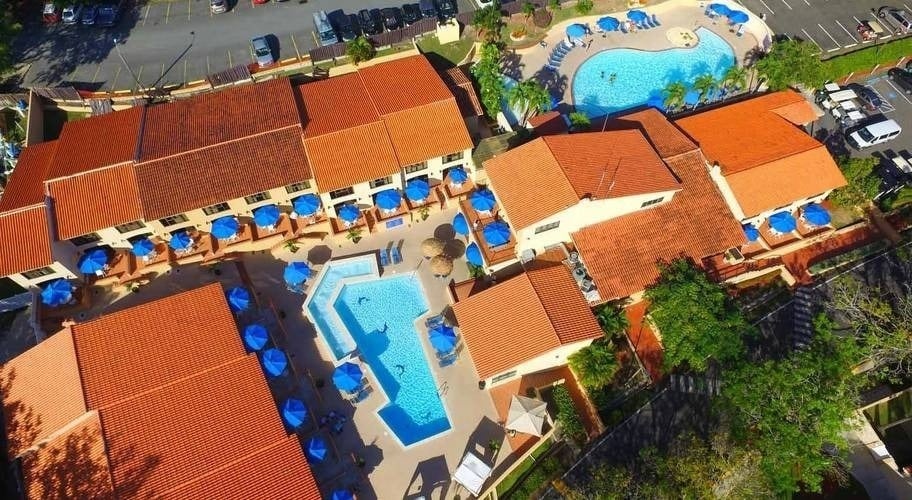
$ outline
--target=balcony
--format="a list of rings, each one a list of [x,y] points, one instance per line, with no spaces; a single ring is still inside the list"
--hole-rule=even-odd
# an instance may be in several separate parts
[[[489,266],[511,261],[516,259],[515,247],[517,243],[514,232],[511,227],[510,234],[510,239],[508,243],[494,247],[490,247],[485,241],[483,233],[483,229],[488,223],[500,220],[498,206],[488,213],[479,212],[472,208],[471,204],[467,198],[460,201],[460,209],[466,217],[472,237],[477,244],[482,253],[485,263]]]
[[[454,185],[451,181],[448,174],[444,179],[442,184],[438,186],[443,188],[442,189],[448,198],[458,198],[466,196],[476,188],[475,183],[470,180],[468,180],[460,185]]]

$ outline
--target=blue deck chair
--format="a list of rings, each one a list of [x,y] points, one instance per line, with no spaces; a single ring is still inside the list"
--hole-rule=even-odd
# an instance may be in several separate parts
[[[646,17],[643,21],[644,24],[649,28],[654,28],[655,26],[652,22],[650,18],[651,17]]]
[[[384,247],[379,250],[380,260],[380,266],[385,267],[389,265],[389,259],[387,251],[387,248]]]
[[[444,354],[437,354],[438,361],[439,367],[446,367],[451,365],[455,363],[458,358],[458,354],[456,350],[453,350],[452,352]]]
[[[651,21],[654,26],[661,26],[661,24],[658,20],[656,15],[654,13],[651,18]]]
[[[624,22],[623,22],[619,24],[619,29],[622,33],[627,34],[628,32],[627,28],[627,24]]]
[[[445,320],[442,314],[439,314],[428,318],[425,323],[425,327],[432,328],[445,324]]]
[[[402,257],[400,253],[400,251],[398,247],[393,247],[390,251],[390,256],[393,264],[398,264],[402,262]]]
[[[558,68],[554,66],[549,64],[545,64],[542,69],[546,69],[553,72],[558,72]]]

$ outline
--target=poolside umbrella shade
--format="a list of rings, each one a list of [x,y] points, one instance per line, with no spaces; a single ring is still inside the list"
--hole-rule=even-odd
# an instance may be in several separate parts
[[[331,496],[331,500],[354,500],[353,494],[347,490],[335,490]]]
[[[344,221],[349,223],[353,223],[359,219],[360,215],[360,211],[355,205],[351,204],[346,204],[341,207],[337,210],[338,217]]]
[[[142,238],[134,242],[131,249],[132,253],[136,256],[141,258],[150,256],[155,252],[156,246],[150,239],[146,238]]]
[[[244,287],[232,287],[227,294],[227,298],[230,308],[235,312],[245,311],[250,305],[250,294]]]
[[[57,307],[66,304],[72,300],[72,294],[73,290],[72,285],[67,279],[57,279],[47,284],[41,291],[41,299],[43,304],[52,307]]]
[[[601,29],[605,31],[614,31],[618,29],[620,24],[619,20],[613,17],[607,16],[599,19],[596,24]]]
[[[543,401],[529,398],[517,395],[514,395],[511,401],[505,425],[506,429],[533,435],[541,437],[548,405]]]
[[[381,209],[385,211],[391,211],[395,210],[400,206],[402,199],[401,195],[397,189],[388,189],[380,192],[375,195],[375,204]]]
[[[714,14],[721,16],[728,16],[731,11],[729,7],[723,4],[717,3],[713,3],[708,6],[708,10]]]
[[[581,24],[572,24],[566,28],[566,32],[567,36],[572,39],[578,39],[582,38],[586,35],[587,31],[585,26]]]
[[[432,346],[438,353],[445,354],[450,352],[455,348],[457,341],[457,337],[455,332],[452,327],[445,325],[438,325],[429,330],[429,340]]]
[[[108,256],[104,249],[99,248],[95,248],[90,250],[79,259],[78,266],[81,273],[88,274],[94,274],[100,271],[103,271],[108,261]]]
[[[307,263],[303,262],[290,262],[286,267],[283,274],[284,280],[291,285],[299,285],[306,281],[311,276],[311,270]]]
[[[753,242],[757,241],[760,235],[759,231],[754,225],[748,224],[744,224],[742,228],[749,242]]]
[[[741,24],[745,23],[749,20],[749,16],[744,12],[739,10],[735,10],[730,12],[727,16],[730,22],[734,24]]]
[[[455,233],[459,234],[464,236],[469,234],[468,222],[466,218],[462,213],[458,213],[454,218],[452,223]]]
[[[448,174],[451,185],[456,186],[460,186],[468,181],[468,175],[463,168],[459,167],[449,169]]]
[[[690,90],[685,94],[684,101],[686,105],[694,105],[698,104],[701,96],[699,91],[695,90]]]
[[[768,220],[771,228],[776,231],[782,233],[787,233],[795,230],[797,227],[796,221],[790,212],[785,211],[776,213],[770,216]]]
[[[496,206],[496,201],[493,192],[488,189],[480,189],[473,192],[470,196],[470,201],[472,208],[478,211],[485,212],[491,211]]]
[[[292,202],[294,211],[301,216],[312,216],[318,211],[321,205],[319,197],[314,194],[306,194],[296,198]]]
[[[504,222],[500,221],[496,221],[490,223],[484,227],[483,232],[484,238],[488,245],[493,247],[507,244],[510,240],[510,227]]]
[[[406,197],[413,202],[422,202],[428,198],[430,194],[430,187],[428,183],[421,179],[415,179],[408,182],[405,188]]]
[[[453,263],[451,259],[444,255],[438,255],[431,258],[429,265],[432,272],[435,276],[447,276],[451,274],[453,270]]]
[[[421,244],[422,253],[425,257],[429,259],[442,254],[445,248],[445,244],[442,240],[435,238],[431,237],[424,240]]]
[[[237,235],[239,227],[237,219],[232,216],[225,216],[214,220],[212,223],[211,235],[220,240],[227,240]]]
[[[273,205],[266,205],[253,210],[253,219],[255,224],[259,227],[270,227],[274,226],[278,223],[281,214],[277,205],[271,204]]]
[[[246,346],[253,351],[258,351],[264,348],[269,339],[268,333],[265,327],[254,322],[253,324],[247,325],[244,330],[243,339]]]
[[[273,377],[278,377],[284,373],[288,365],[288,359],[284,352],[276,348],[271,348],[264,351],[262,355],[262,365],[267,374]]]
[[[325,441],[321,438],[316,436],[309,439],[307,443],[307,456],[309,461],[316,462],[322,462],[326,457],[328,449]]]
[[[352,392],[359,388],[364,375],[360,367],[352,362],[346,362],[334,369],[333,376],[333,381],[337,388],[343,391]]]
[[[640,10],[630,10],[627,14],[627,18],[632,21],[638,23],[645,21],[647,18],[647,14]]]
[[[282,417],[286,424],[293,428],[296,428],[302,425],[308,417],[308,411],[305,405],[301,400],[294,398],[287,398],[283,404],[281,411]]]
[[[465,253],[466,258],[469,263],[476,266],[483,266],[483,260],[481,252],[477,244],[473,242],[467,246]]]
[[[802,212],[803,218],[808,224],[816,226],[821,226],[829,224],[831,221],[830,213],[823,207],[816,203],[811,203],[803,207]]]
[[[186,251],[193,247],[193,241],[190,235],[185,231],[180,231],[173,233],[168,246],[177,251]]]

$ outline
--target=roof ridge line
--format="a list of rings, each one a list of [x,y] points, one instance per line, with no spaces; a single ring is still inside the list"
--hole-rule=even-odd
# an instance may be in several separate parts
[[[548,138],[553,136],[538,137],[545,145],[549,153],[557,166],[562,175],[563,179],[573,192],[576,196],[579,202],[582,198],[567,175],[566,170],[555,154],[553,149],[549,143]],[[569,134],[566,136],[569,137]]]
[[[383,117],[387,115],[381,114],[374,98],[364,80],[360,70],[356,68],[356,73],[368,99],[370,102],[383,127],[386,138],[389,143],[394,156],[399,167],[400,176],[402,174],[403,165],[398,151],[392,139],[386,119]]]
[[[557,347],[551,349],[553,350],[564,345],[557,330],[554,320],[548,310],[544,305],[541,293],[538,287],[536,287],[534,282],[531,277],[530,271],[535,271],[537,270],[531,267],[528,269],[524,269],[524,274],[526,277],[535,294],[538,304],[548,321],[555,339],[557,342]]]
[[[64,176],[49,178],[43,182],[47,186],[54,182],[61,182],[85,175],[86,175],[128,165],[133,166],[134,164],[133,160],[125,160],[127,161],[112,164],[88,170],[78,172]]]
[[[236,143],[242,141],[251,139],[273,133],[282,132],[293,127],[303,128],[300,123],[294,123],[289,125],[252,134],[195,148],[184,150],[180,152],[143,161],[137,161],[135,164],[137,167],[164,160],[173,158],[190,153],[203,151],[223,145]]]
[[[39,207],[43,208],[47,208],[47,200],[43,200],[37,203],[1,212],[0,213],[0,217],[12,215],[28,211]]]

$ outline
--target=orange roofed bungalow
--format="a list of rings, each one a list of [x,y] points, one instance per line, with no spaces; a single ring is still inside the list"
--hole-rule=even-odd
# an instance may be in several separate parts
[[[220,285],[213,284],[69,326],[6,364],[0,369],[8,457],[16,466],[24,498],[118,498],[155,497],[189,499],[238,498],[320,498],[320,493],[296,436],[287,434],[255,354],[246,354]]]

